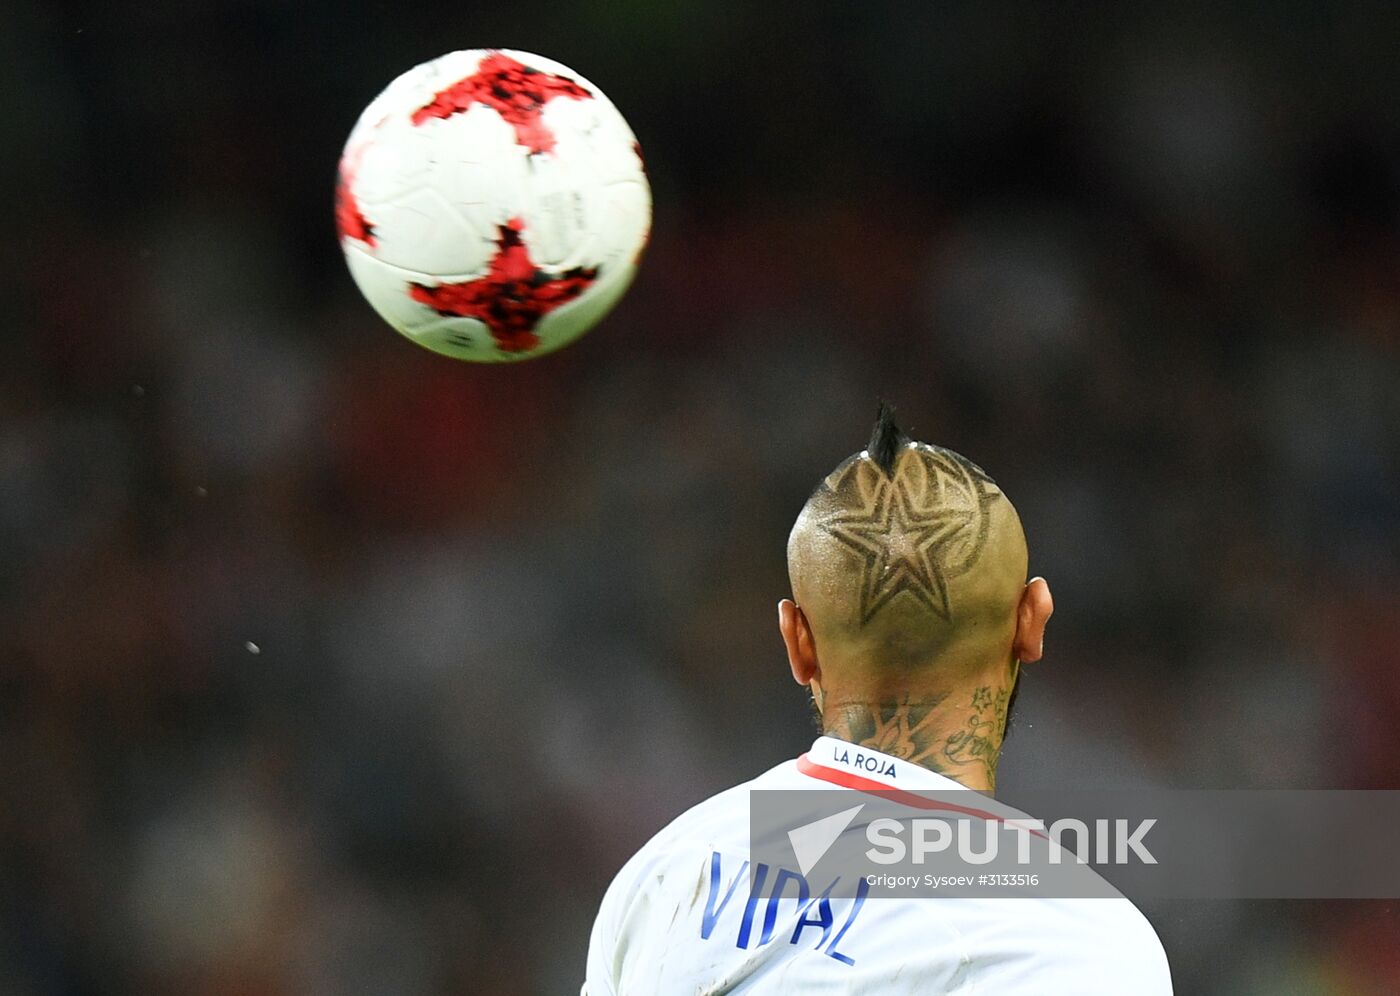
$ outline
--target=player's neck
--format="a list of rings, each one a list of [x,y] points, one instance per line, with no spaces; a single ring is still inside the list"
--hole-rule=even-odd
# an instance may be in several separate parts
[[[997,765],[1005,732],[1008,706],[1015,680],[1014,673],[1000,680],[991,679],[947,692],[905,693],[894,699],[879,695],[829,695],[822,705],[822,728],[826,734],[921,765],[959,782],[968,788],[989,793],[994,792]]]

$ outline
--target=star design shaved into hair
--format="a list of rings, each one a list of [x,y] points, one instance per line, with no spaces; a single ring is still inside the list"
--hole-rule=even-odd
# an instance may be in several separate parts
[[[964,513],[948,513],[918,516],[909,507],[902,488],[889,486],[882,489],[883,497],[868,511],[838,517],[822,525],[832,536],[861,555],[867,565],[862,573],[861,624],[865,623],[902,591],[906,591],[944,618],[949,615],[946,579],[930,552],[930,548],[960,528]]]
[[[985,544],[988,526],[987,506],[1000,496],[993,483],[977,466],[945,449],[909,444],[900,456],[899,472],[888,476],[867,458],[850,460],[826,482],[836,509],[820,521],[821,529],[861,557],[860,622],[862,626],[900,594],[905,592],[943,619],[952,617],[947,582],[973,568]]]

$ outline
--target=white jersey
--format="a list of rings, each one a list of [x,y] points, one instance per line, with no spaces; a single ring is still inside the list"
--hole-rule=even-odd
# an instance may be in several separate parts
[[[857,994],[956,993],[1098,996],[1158,996],[1172,993],[1169,971],[1163,948],[1147,920],[1126,898],[833,898],[821,921],[791,901],[769,915],[763,902],[748,902],[749,796],[750,790],[833,789],[936,791],[965,790],[961,784],[915,764],[824,736],[804,755],[698,804],[658,833],[621,869],[605,895],[591,935],[583,996],[658,996],[732,993]]]

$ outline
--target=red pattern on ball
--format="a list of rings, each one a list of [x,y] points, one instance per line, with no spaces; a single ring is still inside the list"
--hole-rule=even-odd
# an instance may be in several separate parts
[[[564,97],[577,100],[592,99],[594,95],[571,79],[529,67],[502,52],[494,52],[482,59],[476,72],[437,93],[432,101],[414,112],[411,120],[416,126],[430,119],[444,119],[465,111],[477,103],[492,107],[515,129],[517,141],[532,153],[550,152],[555,146],[555,137],[542,120],[543,107],[554,97]]]
[[[338,232],[342,239],[349,238],[362,242],[372,247],[377,244],[373,226],[361,212],[351,188],[351,179],[345,166],[342,165],[337,184],[335,198],[335,215]]]
[[[523,219],[514,218],[499,227],[498,251],[493,258],[487,276],[469,281],[429,286],[415,283],[410,285],[410,297],[445,316],[470,317],[483,321],[501,350],[513,353],[533,350],[541,341],[534,330],[544,316],[581,295],[597,279],[597,268],[574,268],[552,278],[533,263],[520,235],[524,228]]]

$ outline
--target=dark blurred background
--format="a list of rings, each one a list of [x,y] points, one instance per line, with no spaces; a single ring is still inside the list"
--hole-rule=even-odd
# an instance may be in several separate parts
[[[988,468],[1015,500],[1058,601],[1047,660],[1028,672],[1002,770],[1004,789],[1034,784],[1400,788],[1400,18],[1392,4],[1218,3],[1198,11],[1058,4],[581,2],[490,5],[249,0],[9,1],[0,7],[0,329],[0,992],[7,994],[509,994],[577,991],[592,913],[615,868],[687,805],[804,750],[814,732],[774,630],[787,529],[814,482],[863,443],[878,395],[893,400],[917,436],[961,450]],[[634,289],[613,316],[575,347],[519,367],[469,367],[417,349],[377,320],[343,269],[330,210],[339,148],[363,105],[403,69],[452,49],[494,45],[540,52],[574,67],[610,94],[642,139],[657,199],[653,244]],[[1182,993],[1395,993],[1400,975],[1400,903],[1150,904]]]

